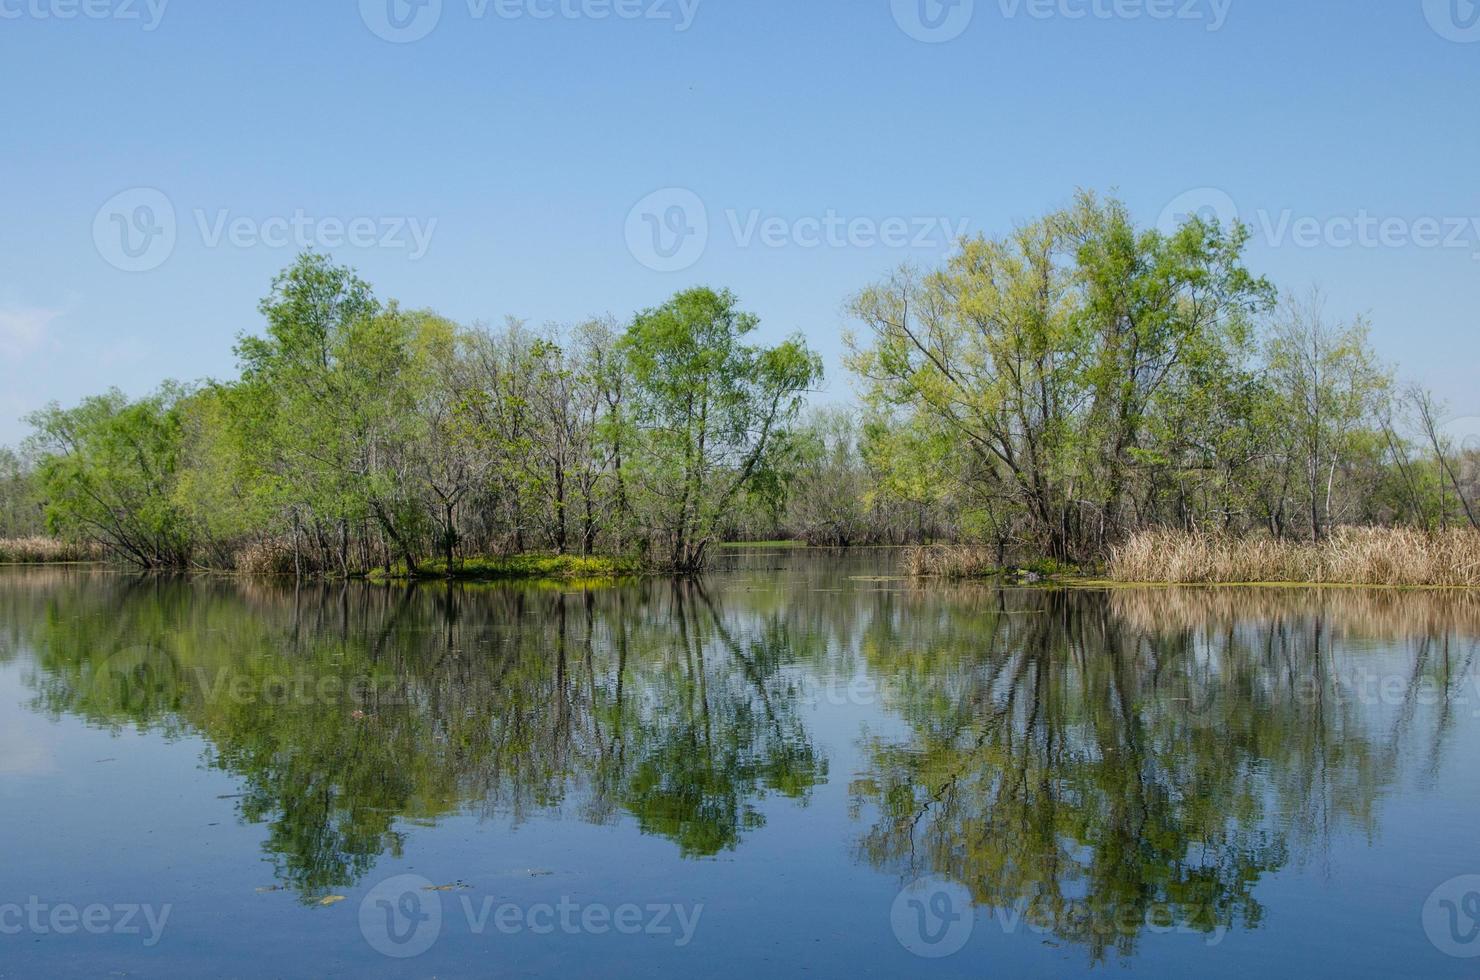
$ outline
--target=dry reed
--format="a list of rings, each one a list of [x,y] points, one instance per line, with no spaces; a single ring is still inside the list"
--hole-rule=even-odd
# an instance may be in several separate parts
[[[916,577],[932,577],[953,579],[983,577],[999,571],[996,553],[988,548],[970,545],[930,545],[912,547],[906,550],[903,560],[906,574]]]
[[[101,549],[95,545],[73,543],[47,537],[33,536],[24,538],[0,539],[0,564],[46,564],[93,561],[100,560],[102,556]]]
[[[298,567],[290,541],[279,539],[265,539],[248,543],[235,552],[231,559],[235,570],[246,575],[261,576],[293,575]]]
[[[1425,586],[1480,587],[1480,531],[1468,529],[1435,532],[1390,528],[1356,527],[1338,529],[1319,543],[1277,540],[1267,537],[1240,537],[1169,531],[1142,531],[1112,553],[1109,569],[1111,579],[1122,582],[1191,584],[1298,583],[1379,586]]]

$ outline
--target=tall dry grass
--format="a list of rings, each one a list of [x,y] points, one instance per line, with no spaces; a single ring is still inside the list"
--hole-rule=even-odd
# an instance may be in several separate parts
[[[958,579],[988,576],[999,571],[996,553],[985,547],[970,545],[926,545],[907,548],[903,557],[904,570],[909,576]]]
[[[235,570],[246,575],[261,576],[293,575],[297,568],[291,543],[280,539],[268,539],[248,543],[235,552],[232,559]]]
[[[24,538],[0,539],[0,564],[44,564],[94,561],[102,559],[101,549],[95,545],[77,544],[46,537],[34,536]]]
[[[1136,534],[1126,544],[1114,550],[1109,567],[1110,578],[1123,582],[1192,584],[1301,583],[1382,586],[1480,586],[1480,531],[1468,529],[1439,532],[1366,527],[1338,529],[1320,543],[1281,541],[1266,537],[1239,537],[1171,531],[1149,531]]]

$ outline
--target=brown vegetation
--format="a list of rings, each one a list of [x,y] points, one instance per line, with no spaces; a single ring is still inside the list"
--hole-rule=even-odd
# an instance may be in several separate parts
[[[999,572],[1001,568],[998,553],[986,547],[971,545],[925,545],[908,548],[904,555],[904,567],[908,575],[919,577],[951,578],[955,579],[984,577]]]
[[[20,538],[0,538],[0,564],[41,564],[94,561],[102,559],[101,549],[94,545],[72,543],[40,536],[32,536]]]
[[[1480,532],[1470,529],[1434,532],[1397,528],[1338,528],[1318,542],[1279,540],[1265,536],[1227,536],[1168,531],[1151,531],[1135,534],[1127,543],[1113,550],[1109,568],[1111,579],[1123,582],[1192,584],[1301,583],[1383,586],[1480,586]]]

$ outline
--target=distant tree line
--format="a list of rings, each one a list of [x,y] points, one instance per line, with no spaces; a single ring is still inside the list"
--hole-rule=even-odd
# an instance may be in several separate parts
[[[397,561],[414,573],[430,555],[454,563],[460,555],[550,550],[561,553],[632,553],[661,569],[697,570],[739,503],[779,499],[778,466],[791,450],[792,428],[805,394],[821,376],[820,360],[797,338],[767,348],[748,342],[758,323],[729,293],[695,288],[638,315],[623,330],[604,320],[537,332],[516,321],[497,329],[460,327],[436,315],[381,303],[352,271],[308,254],[277,278],[261,307],[267,330],[238,342],[239,380],[196,387],[169,385],[138,401],[112,391],[69,409],[53,406],[31,416],[35,478],[52,532],[98,539],[120,556],[144,567],[210,566],[353,575]]]
[[[1422,389],[1401,389],[1370,349],[1367,323],[1329,321],[1319,296],[1288,300],[1242,264],[1248,232],[1193,218],[1171,235],[1136,227],[1122,203],[1082,194],[1074,204],[996,239],[970,238],[937,269],[903,268],[852,297],[848,363],[862,390],[858,407],[804,408],[822,380],[821,361],[799,336],[769,347],[752,340],[759,323],[730,292],[691,288],[621,324],[605,318],[563,327],[467,326],[379,299],[353,271],[309,253],[277,277],[262,305],[264,332],[239,339],[237,380],[164,387],[138,400],[112,390],[69,409],[53,405],[28,417],[35,432],[19,453],[0,451],[0,538],[39,532],[102,543],[112,554],[146,568],[211,567],[351,576],[385,565],[454,567],[465,556],[542,552],[636,556],[654,569],[695,572],[722,540],[794,537],[825,546],[946,540],[990,544],[1002,555],[1091,562],[1138,528],[1172,527],[1319,539],[1339,524],[1476,525],[1477,459],[1443,432],[1442,408]]]

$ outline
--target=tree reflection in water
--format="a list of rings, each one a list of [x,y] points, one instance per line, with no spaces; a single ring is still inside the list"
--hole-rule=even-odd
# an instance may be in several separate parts
[[[1006,930],[1025,924],[1088,948],[1092,959],[1133,952],[1142,933],[1151,926],[1208,933],[1259,925],[1263,911],[1253,892],[1262,875],[1287,865],[1297,848],[1312,854],[1339,828],[1374,833],[1374,801],[1394,784],[1407,737],[1420,738],[1435,770],[1449,723],[1442,707],[1431,731],[1411,731],[1426,691],[1448,707],[1474,664],[1473,603],[1414,595],[1178,593],[1019,592],[1015,609],[1004,592],[980,593],[968,618],[947,633],[917,615],[883,620],[865,645],[876,673],[898,678],[884,690],[888,706],[909,722],[910,738],[866,737],[867,772],[851,786],[855,809],[871,824],[858,845],[861,858],[906,880],[929,873],[960,881]],[[1398,639],[1405,677],[1388,705],[1361,679],[1385,678],[1384,667],[1335,637]],[[1457,621],[1470,631],[1463,640],[1449,628]]]
[[[1132,952],[1145,929],[1162,923],[1209,933],[1260,924],[1259,879],[1295,860],[1318,856],[1333,832],[1375,833],[1374,805],[1411,759],[1436,772],[1480,630],[1480,602],[1469,597],[1360,592],[1004,591],[983,587],[909,588],[794,570],[763,578],[717,577],[706,583],[645,582],[610,588],[293,586],[135,578],[58,571],[0,578],[0,661],[34,655],[35,707],[100,724],[203,736],[209,762],[243,780],[242,818],[268,826],[266,847],[282,881],[309,901],[359,880],[383,854],[396,855],[415,826],[466,811],[518,821],[557,811],[599,824],[628,820],[694,858],[731,850],[764,824],[764,799],[778,796],[804,807],[829,770],[807,724],[816,686],[872,680],[850,791],[861,861],[906,880],[931,873],[960,881],[1005,923],[1020,917],[1100,958]],[[1370,703],[1341,682],[1354,668],[1402,672],[1389,700]]]
[[[245,779],[242,816],[270,827],[267,845],[280,877],[308,901],[360,878],[383,853],[399,855],[406,831],[397,828],[469,809],[506,813],[517,823],[531,812],[570,807],[587,820],[608,823],[629,812],[644,832],[670,837],[687,857],[735,848],[745,833],[764,824],[756,802],[770,793],[802,800],[828,773],[798,714],[794,679],[784,669],[791,653],[784,630],[733,632],[711,598],[695,583],[665,583],[568,594],[558,589],[381,589],[358,587],[300,589],[111,578],[66,579],[33,595],[30,610],[14,590],[4,597],[39,662],[37,706],[53,714],[76,713],[98,724],[199,733],[209,741],[209,763]]]

